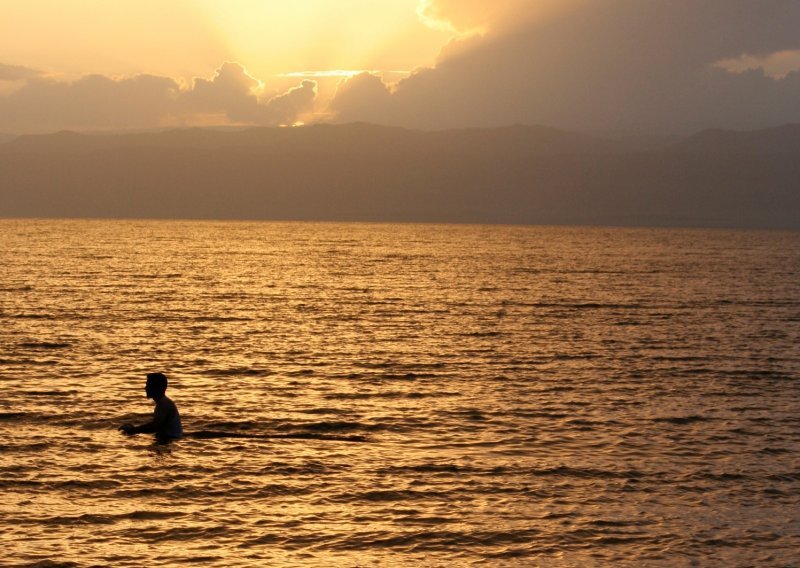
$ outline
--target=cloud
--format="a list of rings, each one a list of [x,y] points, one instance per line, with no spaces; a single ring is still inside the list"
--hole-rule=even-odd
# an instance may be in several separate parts
[[[0,81],[18,81],[30,79],[41,75],[41,72],[37,70],[22,66],[15,65],[11,65],[0,63]]]
[[[305,115],[313,112],[317,93],[317,82],[310,80],[303,80],[300,86],[292,88],[285,93],[276,96],[268,100],[264,106],[264,122],[275,124],[291,124],[300,119]]]
[[[785,50],[763,55],[743,54],[738,57],[722,60],[716,63],[717,67],[721,68],[733,73],[740,73],[752,70],[761,70],[767,75],[775,79],[783,79],[791,73],[796,71],[800,71],[800,50]]]
[[[210,79],[196,78],[188,88],[171,77],[150,75],[116,78],[99,75],[89,75],[72,82],[37,77],[29,78],[21,88],[5,96],[0,96],[0,130],[20,133],[52,131],[62,129],[88,130],[93,129],[133,129],[175,125],[205,124],[209,122],[268,125],[292,123],[302,114],[313,111],[316,93],[314,81],[303,81],[300,86],[262,102],[258,95],[263,86],[238,63],[225,62]]]
[[[615,131],[680,133],[709,127],[756,128],[800,120],[800,2],[794,0],[496,0],[421,0],[418,13],[428,24],[453,29],[453,40],[443,48],[435,67],[420,69],[394,84],[371,72],[342,79],[328,110],[336,121],[362,121],[430,129],[523,123],[586,131]],[[316,111],[322,113],[315,83],[304,76],[299,86],[267,96],[263,84],[238,63],[226,62],[210,77],[196,79],[188,85],[169,77],[146,75],[120,78],[94,75],[70,82],[53,80],[25,67],[0,65],[0,131],[28,132],[59,129],[124,128],[221,123],[270,125],[291,124]]]
[[[132,128],[160,125],[164,117],[174,113],[174,106],[180,86],[172,78],[143,75],[122,79],[114,79],[100,75],[90,75],[73,82],[61,82],[51,79],[33,79],[20,89],[9,95],[0,99],[0,129],[17,132],[39,132],[65,129]]]
[[[433,28],[450,30],[460,34],[481,33],[496,33],[537,22],[545,21],[575,10],[577,6],[590,0],[494,0],[490,2],[483,0],[419,0],[417,13],[423,22]]]
[[[250,75],[244,67],[237,63],[226,62],[217,71],[212,79],[198,78],[194,80],[192,88],[181,95],[184,102],[193,110],[203,113],[224,113],[232,122],[272,125],[293,123],[302,116],[313,111],[316,97],[316,82],[308,79],[302,81],[300,85],[263,101],[259,100],[258,92],[263,88],[262,83]]]
[[[367,73],[362,73],[341,81],[339,85],[335,96],[331,103],[331,110],[340,121],[347,122],[357,121],[374,122],[380,122],[385,121],[391,99],[391,93],[389,88],[378,75]]]
[[[417,9],[417,13],[422,21],[427,25],[436,29],[443,29],[460,32],[467,32],[482,29],[488,24],[494,12],[503,2],[483,2],[479,0],[462,0],[458,2],[454,0],[421,0]]]
[[[707,127],[758,127],[800,120],[800,105],[785,102],[800,99],[795,73],[777,82],[760,70],[736,74],[720,68],[716,63],[745,54],[767,55],[800,48],[800,3],[795,0],[646,0],[598,0],[569,3],[570,8],[543,18],[526,18],[520,27],[505,19],[504,10],[492,12],[476,1],[430,0],[423,7],[430,18],[445,18],[461,29],[481,24],[490,31],[468,49],[453,49],[451,56],[445,53],[434,68],[419,71],[397,84],[388,97],[359,96],[359,106],[335,100],[353,94],[343,91],[333,102],[343,120],[368,119],[401,126],[436,128],[497,125],[521,122],[581,130],[682,132]],[[554,1],[510,0],[499,3],[517,10],[553,7]],[[380,92],[379,86],[371,85],[371,92]]]
[[[235,122],[247,122],[256,121],[259,113],[259,104],[255,90],[260,86],[260,82],[249,74],[243,66],[232,62],[225,62],[216,72],[213,78],[209,79],[201,78],[195,78],[191,89],[183,93],[180,101],[193,111],[200,113],[224,113],[231,120]]]

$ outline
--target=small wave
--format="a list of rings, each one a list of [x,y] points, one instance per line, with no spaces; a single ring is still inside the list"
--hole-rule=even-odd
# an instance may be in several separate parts
[[[337,376],[340,378],[351,379],[369,379],[392,380],[405,380],[428,379],[435,379],[446,376],[440,373],[431,372],[427,370],[415,369],[410,366],[400,366],[402,367],[390,369],[394,372],[372,373],[349,373]]]
[[[198,316],[190,319],[194,322],[243,322],[252,321],[252,318],[245,317],[239,316]]]
[[[648,358],[654,361],[677,362],[687,362],[706,361],[710,358],[706,356],[674,356],[662,355],[660,356],[652,356]]]
[[[0,420],[15,420],[23,418],[29,415],[29,413],[23,412],[0,412]]]
[[[503,335],[503,333],[498,331],[478,331],[474,332],[466,332],[459,335],[466,337],[498,337]]]
[[[422,363],[406,364],[389,361],[377,363],[364,362],[358,363],[356,364],[362,368],[375,369],[382,369],[393,368],[399,370],[415,371],[421,369],[441,369],[445,367],[445,363],[438,362],[436,363]]]
[[[774,474],[767,476],[767,479],[774,481],[800,481],[800,470],[795,472],[790,472],[786,473]]]
[[[457,392],[446,391],[434,392],[423,392],[415,391],[413,392],[405,393],[405,397],[411,399],[417,399],[439,397],[458,397],[463,395]]]
[[[386,380],[406,380],[411,381],[415,380],[421,376],[414,373],[406,373],[404,374],[384,374],[380,375],[380,378]]]
[[[307,376],[311,376],[315,374],[314,370],[310,369],[300,369],[302,370],[291,371],[286,373],[287,376],[298,377]]]
[[[104,490],[117,488],[126,484],[117,480],[107,479],[94,479],[84,480],[71,479],[45,483],[45,486],[61,489],[100,489]]]
[[[549,393],[570,392],[577,390],[574,386],[562,385],[556,385],[554,386],[550,386],[542,389],[538,392],[545,393]]]
[[[272,372],[266,369],[261,369],[245,367],[236,367],[238,368],[224,369],[210,369],[201,371],[200,374],[207,376],[267,376],[272,374]]]
[[[168,279],[181,278],[183,275],[180,273],[167,273],[165,274],[141,274],[133,275],[133,278],[138,279]]]
[[[152,511],[142,510],[118,515],[119,518],[124,519],[147,520],[153,520],[179,518],[187,515],[185,513],[178,511]]]
[[[714,419],[699,415],[689,415],[687,416],[665,417],[657,417],[652,419],[653,422],[660,423],[665,423],[679,425],[686,425],[695,423],[712,421]]]
[[[464,473],[465,471],[474,472],[474,468],[467,468],[454,464],[447,463],[443,464],[429,463],[400,466],[392,466],[378,470],[378,473],[383,474],[424,473]]]
[[[28,396],[60,397],[68,397],[74,395],[79,392],[74,390],[64,391],[48,390],[46,391],[24,391],[24,394]]]
[[[792,450],[785,448],[781,448],[767,447],[760,450],[759,453],[767,455],[777,455],[789,453],[792,453]]]
[[[5,360],[0,360],[0,364],[8,366],[22,365],[27,366],[54,366],[60,364],[59,361],[50,359],[19,359],[11,360],[3,359]]]
[[[577,419],[573,419],[566,422],[567,425],[575,427],[581,430],[591,431],[600,428],[612,426],[617,427],[622,426],[622,423],[614,420],[597,420]]]
[[[628,310],[643,309],[645,306],[638,304],[604,303],[596,302],[546,302],[524,303],[520,302],[512,305],[517,305],[538,308],[556,308],[581,310],[602,309],[611,309]]]
[[[433,530],[427,529],[410,532],[384,531],[355,533],[343,539],[338,539],[330,544],[329,548],[351,550],[383,548],[388,549],[402,549],[416,552],[437,551],[451,553],[455,549],[466,547],[493,547],[520,544],[526,545],[531,543],[540,532],[536,529],[526,529],[503,531],[473,531],[443,530]],[[516,556],[530,553],[525,551]]]
[[[345,409],[337,408],[321,407],[313,408],[299,411],[305,414],[317,415],[332,414],[343,414],[351,412]]]
[[[333,393],[322,395],[327,400],[368,400],[373,399],[377,400],[384,399],[389,400],[406,398],[411,399],[437,398],[444,397],[454,397],[461,396],[461,393],[447,391],[433,392],[418,392],[389,391],[385,392],[353,393]]]
[[[749,479],[751,477],[745,474],[725,472],[721,473],[705,472],[700,472],[688,476],[688,479],[697,479],[721,482],[729,481],[738,482]]]
[[[600,358],[600,355],[589,353],[585,354],[557,354],[552,358],[559,361],[578,360],[582,360],[595,359]]]
[[[366,442],[370,440],[367,437],[362,435],[337,435],[306,432],[275,433],[269,434],[259,434],[243,432],[231,432],[208,430],[203,430],[185,433],[185,437],[199,440],[220,439],[240,439],[261,440],[286,439],[355,442]]]
[[[344,464],[325,463],[316,461],[311,461],[299,465],[282,462],[274,462],[263,468],[261,474],[286,476],[301,475],[313,475],[334,474],[349,470],[351,468]]]
[[[15,287],[14,286],[8,287],[0,287],[0,292],[9,292],[7,293],[15,292],[28,292],[33,290],[33,286],[27,285],[23,285],[25,286],[21,286]]]
[[[700,376],[711,375],[715,377],[719,377],[720,373],[719,369],[703,367],[699,367],[697,368],[685,369],[681,369],[680,372],[681,375],[695,376]]]
[[[537,411],[517,410],[512,416],[519,417],[552,420],[561,420],[573,416],[570,414],[557,412]]]
[[[213,540],[228,534],[233,530],[228,526],[219,525],[221,526],[201,527],[176,527],[165,530],[161,530],[154,528],[140,529],[139,533],[152,542],[175,541],[195,541],[205,539]]]
[[[485,421],[489,420],[484,413],[477,409],[467,409],[465,410],[458,411],[453,414],[460,416],[469,421]]]
[[[642,519],[624,520],[615,520],[597,519],[589,521],[587,524],[596,527],[608,527],[617,528],[636,527],[648,524],[654,524],[656,521],[647,521]]]
[[[796,380],[794,376],[786,374],[782,372],[763,370],[754,371],[743,373],[741,378],[750,379],[758,379],[756,380],[766,379],[778,381],[791,381]]]
[[[434,498],[446,498],[450,495],[446,492],[434,491],[406,490],[373,490],[357,494],[348,494],[340,499],[346,502],[358,501],[381,502],[407,501]]]
[[[255,421],[214,421],[202,424],[203,429],[232,430],[236,431],[241,430],[248,430],[256,428],[263,427],[263,424]]]
[[[80,564],[69,561],[57,561],[48,559],[25,564],[18,564],[16,568],[80,568]]]
[[[16,453],[31,452],[39,452],[48,449],[53,445],[49,442],[37,442],[39,443],[19,444],[0,444],[0,452],[12,452]]]
[[[99,490],[105,490],[117,488],[127,484],[114,480],[103,479],[87,480],[81,480],[73,479],[52,481],[32,479],[16,478],[18,479],[4,479],[0,480],[0,488],[12,488],[26,487],[51,491],[64,489],[71,490],[78,489]]]
[[[112,516],[108,515],[88,514],[89,513],[73,516],[60,516],[50,517],[41,521],[41,524],[46,526],[48,525],[52,526],[67,525],[69,526],[83,524],[90,524],[94,525],[107,524],[112,524],[116,522],[116,519]]]
[[[643,473],[637,470],[607,470],[591,468],[576,468],[564,465],[551,468],[537,469],[529,470],[529,474],[535,476],[558,476],[584,478],[607,479],[637,479],[645,476]]]
[[[366,428],[369,429],[368,426],[358,422],[338,421],[326,421],[322,422],[310,423],[302,425],[302,428],[308,430],[318,432],[330,432],[334,431],[338,432],[343,431],[352,431]],[[290,427],[296,427],[294,424]]]
[[[71,344],[67,343],[57,342],[25,342],[20,344],[19,343],[20,347],[31,349],[62,349],[71,347]]]

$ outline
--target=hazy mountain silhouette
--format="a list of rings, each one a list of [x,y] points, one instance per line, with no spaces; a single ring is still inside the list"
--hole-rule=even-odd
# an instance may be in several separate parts
[[[17,137],[15,136],[17,135],[6,133],[0,132],[0,144],[2,144],[10,141]]]
[[[675,145],[676,149],[693,152],[716,153],[743,154],[800,154],[800,124],[789,124],[781,127],[751,131],[737,131],[717,129],[711,129],[703,131]]]
[[[795,125],[759,132],[706,131],[683,140],[660,143],[606,140],[542,127],[514,126],[504,128],[420,131],[360,124],[236,130],[189,129],[116,135],[86,135],[69,132],[21,137],[0,146],[0,216],[262,219],[475,222],[800,228],[800,127]]]

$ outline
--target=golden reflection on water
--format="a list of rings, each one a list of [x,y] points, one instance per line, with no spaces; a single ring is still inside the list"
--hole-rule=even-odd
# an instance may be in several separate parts
[[[0,558],[13,562],[65,561],[76,565],[173,566],[191,561],[216,566],[494,565],[689,565],[700,559],[710,564],[789,565],[798,546],[798,401],[800,236],[795,233],[492,227],[162,222],[0,221],[4,275],[0,285],[1,361]],[[164,447],[145,435],[127,439],[114,430],[121,422],[144,422],[153,408],[143,393],[145,372],[166,371],[187,432],[246,434],[254,438],[185,439]]]

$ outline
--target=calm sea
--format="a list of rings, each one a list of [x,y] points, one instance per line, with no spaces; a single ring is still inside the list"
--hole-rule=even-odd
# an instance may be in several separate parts
[[[0,564],[48,566],[420,566],[800,566],[800,233],[474,226],[206,222],[2,220],[0,232]],[[127,438],[115,430],[120,423],[146,421],[153,407],[144,394],[144,373],[165,371],[189,438],[162,446],[146,435]],[[240,437],[191,437],[205,431]]]

